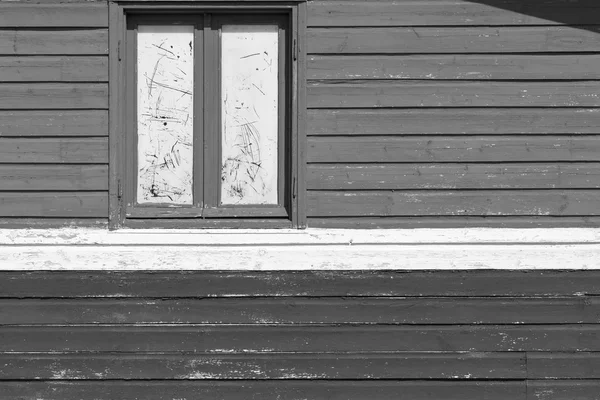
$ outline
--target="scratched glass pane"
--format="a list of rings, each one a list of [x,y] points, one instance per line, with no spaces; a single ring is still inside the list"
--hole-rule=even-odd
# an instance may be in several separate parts
[[[193,59],[194,31],[193,26],[139,26],[137,38],[137,80],[138,86],[137,111],[138,167],[137,202],[141,204],[152,203],[163,203],[171,205],[191,205],[193,200],[192,182],[193,168]]]
[[[222,57],[221,61],[222,75],[222,136],[221,203],[226,205],[239,204],[278,204],[278,177],[278,27],[274,25],[223,25],[221,39]]]

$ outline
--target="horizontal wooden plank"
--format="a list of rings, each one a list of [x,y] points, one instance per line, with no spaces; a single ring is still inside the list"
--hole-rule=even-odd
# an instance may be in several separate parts
[[[233,271],[227,272],[201,271],[156,272],[139,271],[133,272],[46,271],[14,272],[0,271],[0,298],[49,298],[109,298],[156,297],[160,298],[207,297],[306,296],[330,297],[335,296],[402,296],[406,297],[441,296],[486,296],[501,297],[530,296],[543,297],[600,295],[600,271],[481,271],[438,271],[432,272],[370,271],[287,271],[268,272]]]
[[[458,53],[525,53],[548,52],[600,52],[600,44],[597,39],[600,31],[600,25],[570,27],[563,26],[507,27],[419,27],[406,28],[384,27],[356,28],[352,27],[336,28],[310,28],[307,32],[307,53],[312,54],[381,54],[386,53],[405,54],[409,53],[416,54],[439,53],[451,54]]]
[[[11,138],[0,138],[0,163],[18,163],[22,164],[31,163],[84,163],[99,164],[108,162],[108,142],[107,138],[25,138],[21,139]]]
[[[302,354],[246,355],[134,354],[111,355],[101,354],[0,354],[0,362],[4,366],[0,371],[0,380],[119,379],[197,380],[212,379],[294,379],[298,380],[381,379],[524,379],[526,375],[524,353],[486,353],[464,354],[398,353],[394,354]]]
[[[426,189],[494,189],[511,188],[515,189],[558,188],[600,188],[600,163],[590,163],[559,164],[555,163],[539,164],[518,163],[518,164],[350,164],[309,164],[307,168],[307,188],[311,190]]]
[[[517,324],[572,323],[597,323],[600,312],[600,300],[579,298],[537,299],[502,298],[438,299],[390,298],[357,299],[353,298],[302,298],[286,299],[278,298],[240,299],[227,299],[133,300],[47,300],[0,300],[0,325],[90,324],[313,324]]]
[[[595,134],[600,133],[600,109],[531,109],[527,108],[513,109],[415,109],[405,110],[401,109],[389,110],[368,109],[356,110],[321,110],[315,109],[307,111],[307,134],[312,135],[390,135],[413,134],[417,135],[460,134],[476,134],[480,135],[495,134]]]
[[[8,4],[0,4],[0,24],[3,28],[10,27],[88,27],[108,27],[108,9],[107,4],[98,3],[62,4],[26,4],[13,2]]]
[[[598,388],[600,385],[600,381],[596,380],[569,380],[565,381],[549,380],[543,381],[529,381],[527,384],[527,400],[579,400],[598,399]],[[597,379],[597,375],[594,377]]]
[[[489,136],[451,137],[340,137],[333,136],[329,137],[308,137],[307,161],[313,163],[365,163],[374,162],[397,163],[424,163],[447,162],[455,163],[468,162],[490,162],[595,161],[600,161],[600,136],[501,136],[493,137]]]
[[[108,136],[108,111],[104,110],[79,110],[75,111],[61,110],[51,110],[47,111],[39,110],[28,110],[26,111],[0,111],[0,137],[48,136]]]
[[[600,353],[529,353],[527,356],[527,375],[529,379],[598,379],[598,372],[600,369]]]
[[[108,108],[108,85],[103,83],[101,84],[73,83],[33,83],[29,84],[19,83],[4,83],[0,85],[0,109],[88,109],[92,108],[99,109],[104,109]]]
[[[122,327],[108,326],[0,327],[0,333],[3,339],[0,343],[0,352],[113,352],[117,353],[140,352],[249,353],[298,352],[357,352],[442,351],[446,352],[463,351],[477,352],[516,351],[598,351],[600,347],[600,325],[513,325],[391,326],[372,325],[362,326],[259,326],[255,325],[235,326],[134,326]]]
[[[67,217],[71,218],[82,217],[107,217],[108,213],[108,192],[24,192],[20,193],[16,192],[0,192],[0,216],[5,217]]]
[[[554,54],[550,55],[540,54],[471,55],[451,55],[312,55],[308,57],[307,79],[412,79],[461,80],[559,80],[566,79],[595,80],[600,78],[600,54]]]
[[[304,398],[317,400],[332,399],[363,400],[375,398],[379,400],[438,400],[442,398],[446,400],[507,400],[525,400],[526,391],[525,382],[428,382],[377,381],[337,382],[258,381],[224,382],[137,381],[115,382],[81,382],[0,382],[0,389],[5,395],[7,399],[30,400],[43,398],[45,400],[76,400],[92,398],[96,400],[126,400],[137,399],[154,400],[211,398],[229,400],[263,399],[267,400]]]
[[[104,55],[108,54],[108,29],[73,29],[51,30],[17,30],[11,29],[9,30],[0,30],[0,55]]]
[[[456,0],[426,1],[407,0],[399,1],[371,1],[367,4],[360,1],[321,1],[308,2],[308,23],[312,26],[430,26],[506,25],[596,24],[598,20],[592,16],[600,12],[600,6],[593,0],[541,0],[524,2],[515,0],[460,1]]]
[[[31,57],[24,56],[22,57],[0,57],[0,67],[2,71],[0,78],[0,82],[11,82],[15,81],[24,82],[34,81],[41,82],[69,82],[76,81],[99,82],[108,82],[108,58],[103,56],[95,56],[53,57],[49,56]]]
[[[4,165],[0,164],[0,188],[3,190],[26,191],[59,190],[90,190],[103,191],[108,190],[108,165],[102,165]]]
[[[306,213],[310,216],[426,216],[449,215],[535,215],[560,215],[571,216],[600,215],[600,190],[572,190],[534,191],[503,190],[501,191],[487,190],[485,191],[381,191],[373,192],[367,191],[353,192],[309,191],[307,196],[308,208]]]
[[[307,88],[307,107],[312,108],[353,108],[406,107],[411,108],[430,107],[600,107],[600,81],[575,82],[484,82],[403,81],[323,81],[310,83]]]

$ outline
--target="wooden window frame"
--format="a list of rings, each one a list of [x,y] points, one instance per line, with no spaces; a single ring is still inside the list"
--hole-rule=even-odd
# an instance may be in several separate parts
[[[306,228],[306,214],[305,151],[306,145],[305,122],[306,101],[304,40],[306,25],[306,0],[284,1],[212,1],[196,0],[192,1],[114,0],[109,2],[110,43],[109,158],[109,229],[130,228]],[[218,36],[213,29],[219,24],[230,21],[240,21],[239,14],[254,14],[245,24],[266,23],[269,19],[278,25],[284,19],[286,40],[280,49],[285,50],[286,72],[284,86],[286,92],[279,102],[285,117],[281,118],[279,138],[286,139],[279,145],[278,206],[240,206],[218,205],[218,190],[213,190],[213,195],[203,194],[199,187],[194,188],[194,198],[200,193],[204,202],[199,208],[197,201],[193,206],[169,207],[135,204],[136,178],[135,170],[137,150],[134,145],[136,86],[133,76],[134,42],[128,24],[135,20],[149,20],[160,25],[160,15],[168,14],[174,18],[180,16],[189,21],[190,13],[203,14],[203,21],[194,25],[195,37],[202,38],[203,46],[215,46],[210,52],[218,51]],[[202,173],[203,187],[218,188],[218,171],[213,167],[219,163],[215,160],[204,163],[205,155],[214,156],[214,148],[220,149],[219,139],[211,135],[204,135],[204,131],[220,126],[220,119],[199,117],[203,114],[221,115],[218,110],[210,109],[199,114],[197,120],[202,126],[200,135],[194,127],[194,154],[201,154],[202,162],[194,164],[194,174]],[[203,87],[203,105],[195,101],[194,110],[215,106],[217,102],[206,102],[207,96],[220,92],[220,83],[215,83],[214,87]],[[195,70],[219,67],[219,56],[204,60]],[[169,16],[164,21],[169,24]]]

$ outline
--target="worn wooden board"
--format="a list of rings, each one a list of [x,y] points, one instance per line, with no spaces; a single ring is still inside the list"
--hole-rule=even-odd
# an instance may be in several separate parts
[[[71,163],[96,164],[108,162],[108,143],[107,138],[25,138],[21,139],[13,138],[0,138],[0,163],[16,163],[20,164],[37,163]]]
[[[0,227],[6,229],[39,229],[62,228],[70,228],[74,227],[81,228],[87,228],[108,229],[108,218],[63,218],[59,217],[55,218],[50,218],[46,217],[42,218],[34,218],[20,217],[12,218],[4,217],[0,219]]]
[[[267,400],[305,398],[319,400],[329,399],[364,400],[375,398],[379,400],[437,400],[441,398],[448,400],[504,400],[508,399],[525,400],[526,387],[524,382],[431,382],[427,381],[415,382],[384,381],[330,382],[297,382],[291,381],[261,382],[251,381],[229,382],[203,382],[157,381],[153,382],[141,381],[117,382],[4,382],[0,383],[0,390],[11,399],[20,399],[69,400],[93,398],[97,400],[126,400],[141,398],[149,400],[215,398],[226,400],[262,399]]]
[[[0,192],[0,216],[5,217],[68,217],[72,218],[81,217],[107,217],[108,213],[108,193],[102,192]]]
[[[314,55],[308,56],[307,79],[409,79],[462,80],[546,80],[579,79],[596,80],[600,78],[600,54],[551,54],[536,54],[472,55],[456,54],[452,55]]]
[[[51,136],[108,136],[108,112],[105,110],[24,110],[22,111],[0,111],[0,137]]]
[[[0,82],[72,82],[76,81],[97,82],[108,82],[108,58],[103,56],[77,56],[71,57],[67,56],[15,57],[8,57],[0,57],[0,67],[2,70],[0,77]]]
[[[596,400],[600,398],[598,389],[600,385],[596,375],[594,380],[564,380],[528,381],[527,388],[527,400]]]
[[[551,191],[537,190],[526,190],[444,191],[434,191],[312,191],[308,191],[308,215],[317,217],[328,216],[426,216],[449,215],[498,215],[527,216],[546,215],[583,216],[599,214],[598,203],[600,199],[600,191],[588,190],[555,190]]]
[[[4,83],[0,85],[0,108],[5,109],[106,109],[108,106],[108,84],[68,83],[32,83],[28,84],[20,83]]]
[[[396,163],[402,162],[413,163],[449,162],[453,163],[472,162],[534,162],[553,161],[557,162],[588,161],[600,161],[600,136],[512,136],[424,137],[332,137],[309,137],[307,157],[309,163],[366,163],[373,162]]]
[[[27,27],[83,27],[87,28],[108,26],[108,8],[106,3],[87,3],[80,1],[79,4],[45,4],[17,3],[13,2],[7,3],[0,3],[0,24],[3,28],[12,27],[18,28]]]
[[[529,379],[598,379],[598,372],[600,369],[600,353],[582,353],[527,353],[527,375]]]
[[[308,190],[349,190],[390,189],[497,189],[508,188],[512,189],[559,188],[600,188],[600,164],[596,163],[512,163],[508,164],[309,164],[307,168]]]
[[[427,80],[421,81],[379,81],[344,80],[340,81],[321,81],[308,84],[308,108],[378,108],[409,107],[413,108],[424,107],[600,107],[600,81],[596,82],[464,82],[455,81],[449,82]]]
[[[281,354],[265,355],[251,354],[247,355],[141,354],[0,354],[0,362],[4,366],[0,371],[0,380],[50,380],[77,379],[96,380],[113,379],[197,380],[214,379],[222,380],[239,379],[333,380],[348,379],[417,379],[461,380],[484,379],[522,379],[526,377],[526,365],[524,353],[450,353],[444,354],[424,353],[370,354]]]
[[[63,191],[88,190],[99,191],[108,190],[108,165],[21,165],[4,165],[0,164],[0,188],[4,190],[27,191],[37,191],[48,190]]]
[[[524,2],[516,0],[463,1],[455,0],[429,1],[405,0],[397,1],[371,1],[367,4],[361,1],[321,1],[310,1],[308,20],[311,26],[446,26],[454,25],[461,26],[478,25],[482,26],[495,25],[524,25],[595,24],[599,22],[593,15],[600,13],[600,6],[593,0],[537,0]]]
[[[504,298],[432,299],[376,298],[371,299],[351,298],[288,298],[229,299],[134,300],[48,300],[0,300],[0,325],[127,324],[409,324],[508,324],[597,323],[600,319],[600,300],[579,298],[535,299]]]
[[[257,325],[237,326],[90,326],[0,327],[0,333],[3,339],[0,343],[0,352],[112,352],[117,353],[140,352],[187,352],[219,354],[226,353],[319,352],[357,352],[442,351],[446,352],[463,351],[477,352],[514,351],[598,351],[600,347],[600,325],[507,325],[401,326],[322,326],[318,327]]]
[[[598,36],[600,25],[571,27],[561,26],[507,27],[381,27],[359,28],[350,27],[336,28],[309,28],[307,34],[307,53],[312,54],[383,54],[387,53],[402,54],[421,54],[442,53],[446,54],[463,53],[524,53],[547,52],[593,52],[600,51]]]
[[[0,30],[0,55],[104,55],[108,54],[108,29],[70,29],[42,30],[28,29],[26,30]]]
[[[436,109],[432,110],[420,108],[421,109],[384,109],[328,110],[313,109],[307,111],[307,131],[309,135],[393,135],[412,134],[416,135],[465,134],[487,135],[494,134],[600,134],[600,110],[575,108],[538,109],[528,108],[478,109],[461,108],[451,109]]]

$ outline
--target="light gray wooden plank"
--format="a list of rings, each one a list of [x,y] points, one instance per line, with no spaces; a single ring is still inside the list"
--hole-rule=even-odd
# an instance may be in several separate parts
[[[76,81],[99,82],[108,82],[108,57],[101,56],[51,57],[53,56],[31,57],[24,56],[22,57],[0,57],[0,66],[2,73],[0,76],[0,82],[10,82],[14,81],[25,82],[71,82]]]
[[[69,83],[47,83],[49,84],[35,83],[26,84],[20,83],[4,83],[0,85],[0,109],[7,109],[106,109],[108,106],[108,84]]]
[[[54,190],[95,190],[97,191],[108,190],[108,165],[16,165],[12,164],[4,165],[0,164],[0,190],[29,191]]]
[[[0,55],[108,55],[108,29],[81,29],[59,30],[31,30],[0,30]]]
[[[29,138],[22,139],[10,138],[2,138],[0,141],[0,163],[17,163],[21,164],[36,163],[89,163],[96,164],[108,162],[108,142],[107,138]]]
[[[108,217],[108,196],[107,192],[24,192],[20,193],[16,192],[0,192],[0,217],[66,217],[70,218],[85,217]]]
[[[97,27],[108,27],[108,10],[106,2],[102,3],[95,2],[87,3],[80,1],[79,4],[74,3],[68,4],[46,4],[49,2],[44,1],[37,4],[19,3],[21,2],[0,3],[0,24],[3,28],[12,27],[84,27],[88,28]]]
[[[0,137],[52,136],[108,136],[108,112],[104,110],[25,110],[23,111],[0,111]]]

